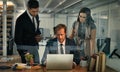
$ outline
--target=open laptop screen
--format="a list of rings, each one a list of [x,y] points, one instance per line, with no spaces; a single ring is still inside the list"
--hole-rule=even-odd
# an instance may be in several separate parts
[[[47,69],[72,69],[73,59],[73,54],[47,54],[46,68]]]

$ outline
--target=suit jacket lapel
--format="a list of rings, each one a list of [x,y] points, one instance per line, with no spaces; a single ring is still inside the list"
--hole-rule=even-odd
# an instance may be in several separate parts
[[[26,10],[26,16],[27,14],[29,24],[32,24],[27,26],[32,26],[33,30],[35,30],[35,26],[28,14]],[[36,18],[36,17],[35,16],[35,18]]]
[[[34,18],[36,18],[37,24],[37,28],[39,28],[39,16],[38,15]]]
[[[65,48],[65,53],[68,54],[69,52],[68,47],[69,43],[68,45],[68,39],[66,37]]]
[[[53,48],[55,48],[57,54],[58,52],[58,47],[57,38],[53,43]]]

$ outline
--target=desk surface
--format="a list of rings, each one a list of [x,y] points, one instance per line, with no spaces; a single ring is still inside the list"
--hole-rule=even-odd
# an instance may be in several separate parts
[[[35,70],[29,69],[25,69],[14,71],[12,69],[8,69],[4,70],[0,69],[0,72],[47,72],[45,71],[50,72],[87,72],[87,68],[85,67],[76,66],[74,69],[70,70],[49,70],[49,71],[45,69],[47,68],[43,67],[39,68],[41,69]],[[13,63],[20,62],[20,60],[19,56],[15,56],[15,59],[13,61],[7,62],[6,63],[0,62],[0,66],[5,65],[13,66],[11,65],[15,64]],[[105,72],[118,72],[114,70],[113,69],[106,66],[106,68]],[[13,55],[12,57],[14,57]]]
[[[76,66],[74,69],[70,70],[46,70],[46,68],[45,67],[41,67],[41,68],[37,70],[31,69],[27,69],[17,70],[13,71],[12,69],[0,70],[0,72],[87,72],[87,68],[85,67]]]
[[[37,70],[31,69],[27,69],[17,70],[13,71],[12,69],[8,69],[4,70],[0,69],[0,72],[88,72],[86,67],[84,67],[76,66],[74,69],[70,70],[46,70],[46,68],[45,67],[41,67],[41,68]],[[106,66],[106,68],[105,72],[118,72],[114,70],[113,69]],[[1,64],[0,62],[0,66],[3,65],[8,65],[10,64]],[[10,66],[11,66],[12,65],[10,65]]]
[[[43,68],[43,72],[87,72],[87,67],[83,67],[77,66],[71,70],[46,70],[46,68]]]
[[[18,70],[14,71],[12,69],[8,69],[4,70],[0,69],[0,72],[22,72],[20,71],[25,72],[47,72],[45,71],[50,72],[52,71],[53,72],[76,72],[80,71],[83,72],[87,72],[87,68],[85,67],[76,66],[74,69],[70,70],[48,70],[50,71],[46,70],[46,68],[41,66],[41,68],[37,70],[27,69]],[[20,60],[20,57],[18,56],[10,56],[14,58],[14,60],[7,62],[0,62],[0,66],[3,66],[1,65],[6,66],[7,65],[12,67],[13,64],[18,62],[19,64]]]

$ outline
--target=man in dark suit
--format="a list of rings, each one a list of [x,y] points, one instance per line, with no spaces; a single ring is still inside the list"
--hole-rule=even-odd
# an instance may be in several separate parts
[[[45,65],[47,54],[69,54],[76,49],[75,45],[76,47],[74,40],[72,40],[66,37],[66,31],[67,29],[65,25],[63,24],[58,24],[55,29],[55,32],[56,38],[55,38],[48,40],[47,44],[46,45],[45,51],[43,55],[42,62],[43,65]],[[61,48],[62,45],[62,50]]]
[[[25,53],[28,52],[32,54],[33,54],[34,60],[35,63],[39,63],[39,59],[38,48],[39,48],[38,43],[41,39],[40,35],[41,33],[39,29],[39,18],[38,14],[39,10],[39,2],[36,0],[29,0],[27,6],[27,10],[17,18],[16,22],[15,31],[15,37],[14,39],[17,46],[17,50],[19,54],[21,57],[22,63],[26,63],[25,57]]]

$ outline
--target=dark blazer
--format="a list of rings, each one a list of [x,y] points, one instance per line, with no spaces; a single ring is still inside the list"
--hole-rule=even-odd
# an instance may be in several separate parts
[[[53,38],[55,39],[50,39],[47,43],[46,45],[45,52],[44,52],[42,60],[41,61],[43,65],[46,59],[48,53],[49,54],[58,54],[58,47],[57,38]],[[65,47],[65,53],[67,54],[71,54],[72,52],[72,51],[76,50],[76,46],[74,40],[72,40],[68,38],[66,38]]]
[[[38,15],[35,17],[37,22],[37,29],[35,32],[35,26],[31,20],[27,13],[27,12],[26,10],[23,14],[18,17],[16,21],[15,32],[15,38],[14,39],[16,44],[19,45],[34,45],[32,46],[37,45],[38,45],[38,43],[35,39],[35,36],[41,34],[41,33],[39,29],[39,19]]]

